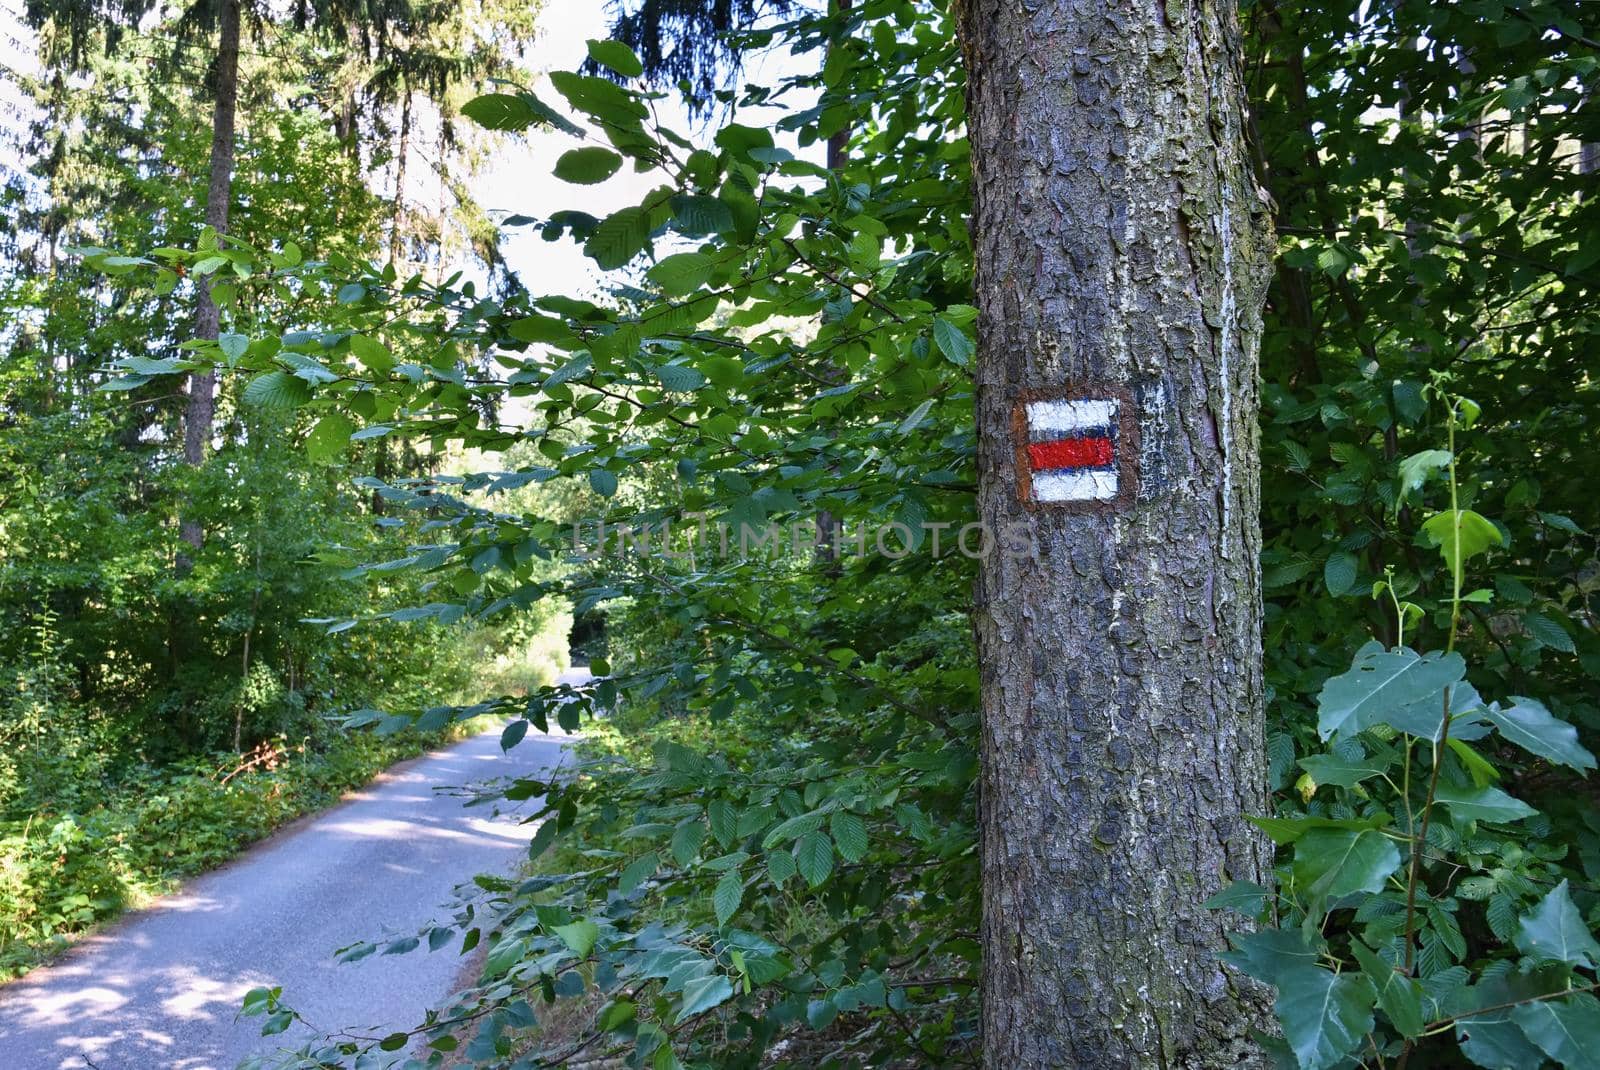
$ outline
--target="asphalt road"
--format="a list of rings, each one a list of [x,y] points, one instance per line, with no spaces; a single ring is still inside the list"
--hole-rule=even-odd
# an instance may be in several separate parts
[[[379,1036],[417,1024],[424,1010],[456,992],[463,963],[456,946],[338,964],[331,952],[360,940],[412,933],[430,921],[449,918],[454,887],[479,873],[509,873],[523,856],[533,829],[511,813],[495,817],[487,806],[464,808],[464,798],[437,790],[501,776],[530,774],[559,762],[564,737],[533,734],[502,756],[495,731],[397,767],[349,800],[266,841],[231,863],[76,946],[65,958],[0,989],[0,1069],[13,1070],[230,1070],[248,1054],[301,1045],[309,1034],[298,1025],[278,1037],[260,1037],[261,1018],[236,1018],[243,994],[259,985],[282,985],[284,1000],[323,1030],[360,1027],[363,1034]],[[563,681],[582,682],[588,672],[574,669]]]

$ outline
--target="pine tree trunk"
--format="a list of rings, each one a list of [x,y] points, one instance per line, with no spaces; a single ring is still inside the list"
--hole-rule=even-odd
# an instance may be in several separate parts
[[[975,618],[983,677],[984,1058],[988,1067],[1231,1068],[1260,1060],[1248,1032],[1266,1021],[1260,992],[1239,988],[1216,961],[1229,921],[1200,905],[1232,879],[1264,880],[1270,872],[1270,848],[1242,815],[1265,811],[1258,514],[1257,345],[1273,251],[1267,210],[1249,167],[1233,5],[973,0],[961,16],[973,150],[978,319],[979,511],[996,544],[981,566]]]
[[[405,187],[411,127],[412,103],[410,88],[406,86],[402,92],[401,121],[396,166],[396,184],[391,210],[390,258],[398,271],[403,263],[404,241]]]
[[[240,34],[240,0],[223,0],[219,10],[219,45],[212,71],[214,99],[210,168],[205,215],[206,225],[221,235],[227,232],[232,173],[234,164]],[[191,374],[184,423],[184,461],[196,467],[204,462],[214,421],[216,373],[211,369]],[[220,332],[220,311],[212,298],[208,281],[199,281],[195,338],[216,341]],[[203,528],[193,516],[183,519],[180,529],[182,539],[198,551],[203,542]]]

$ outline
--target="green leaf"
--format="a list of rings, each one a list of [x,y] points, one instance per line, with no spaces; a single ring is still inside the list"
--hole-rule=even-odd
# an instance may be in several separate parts
[[[567,151],[558,158],[554,170],[555,176],[569,183],[587,185],[600,183],[613,176],[622,167],[623,157],[607,148],[596,146],[588,146]]]
[[[1350,671],[1327,680],[1318,696],[1318,734],[1323,740],[1352,735],[1383,722],[1386,714],[1401,707],[1437,696],[1442,716],[1444,688],[1464,679],[1466,663],[1455,653],[1420,655],[1406,647],[1397,651],[1370,650],[1358,655]]]
[[[707,831],[706,826],[699,818],[693,818],[680,823],[675,830],[670,843],[672,855],[680,865],[687,866],[698,853],[705,840]]]
[[[396,362],[393,356],[381,342],[364,335],[357,334],[350,338],[350,348],[352,353],[368,371],[380,376],[387,375],[394,367]]]
[[[1382,890],[1389,875],[1399,868],[1402,859],[1393,841],[1376,830],[1328,829],[1313,829],[1297,840],[1293,870],[1298,884],[1313,894],[1333,899],[1358,891],[1375,892]]]
[[[693,392],[704,386],[706,382],[705,376],[695,368],[682,365],[665,365],[655,369],[655,375],[665,389],[676,392]]]
[[[1560,990],[1565,982],[1543,972],[1533,975],[1511,972],[1485,978],[1477,984],[1458,992],[1451,1001],[1452,1013],[1456,1014],[1455,1029],[1461,1052],[1476,1064],[1494,1070],[1524,1070],[1542,1065],[1542,1052],[1531,1043],[1513,1017],[1514,1007],[1506,1006]]]
[[[719,927],[726,925],[737,911],[741,903],[744,889],[742,877],[737,869],[728,869],[716,884],[713,895],[713,904]]]
[[[1425,1025],[1422,1009],[1423,988],[1416,980],[1400,972],[1358,940],[1351,940],[1351,950],[1376,990],[1378,1006],[1401,1035],[1414,1038],[1422,1033]]]
[[[355,425],[349,418],[339,413],[329,413],[321,418],[307,436],[306,449],[308,457],[316,464],[327,463],[339,457],[350,441],[355,430]]]
[[[856,862],[866,855],[869,846],[868,835],[865,823],[860,816],[850,811],[841,810],[833,813],[830,818],[830,829],[839,854],[847,862]]]
[[[248,347],[249,341],[245,335],[236,333],[221,333],[218,339],[219,347],[230,365],[236,363],[245,353]]]
[[[934,403],[934,398],[926,398],[917,405],[904,419],[897,428],[897,433],[902,436],[909,434],[923,424]]]
[[[1560,962],[1592,969],[1600,964],[1600,949],[1570,897],[1567,880],[1563,880],[1531,911],[1522,917],[1515,938],[1515,946],[1534,959]]]
[[[780,843],[807,834],[820,828],[823,822],[823,814],[816,812],[810,812],[787,819],[776,826],[765,835],[762,842],[762,849],[769,850]]]
[[[1303,1070],[1324,1070],[1339,1063],[1356,1050],[1373,1027],[1372,1009],[1375,995],[1370,982],[1361,974],[1336,974],[1318,965],[1291,968],[1280,977],[1276,1009],[1283,1031]]]
[[[503,751],[508,751],[520,743],[529,730],[529,722],[525,719],[518,719],[507,724],[502,732],[500,742]]]
[[[943,317],[935,316],[932,328],[933,338],[940,352],[951,362],[961,367],[969,365],[975,353],[975,345],[963,329]]]
[[[1540,645],[1560,652],[1569,653],[1575,652],[1575,644],[1568,632],[1557,622],[1547,615],[1536,612],[1530,612],[1523,615],[1523,623],[1529,633]]]
[[[1463,576],[1464,561],[1503,541],[1499,530],[1483,516],[1471,510],[1446,510],[1431,517],[1421,526],[1433,546],[1438,547],[1447,567],[1454,576]]]
[[[1269,893],[1267,889],[1253,882],[1235,880],[1221,891],[1204,902],[1203,906],[1209,909],[1232,910],[1248,918],[1253,918],[1260,914]]]
[[[570,924],[554,926],[552,930],[556,936],[580,958],[585,958],[589,955],[600,935],[600,929],[593,921],[582,920]]]
[[[1364,780],[1383,774],[1395,759],[1394,751],[1385,749],[1372,756],[1361,758],[1347,758],[1334,753],[1314,754],[1301,759],[1298,764],[1309,773],[1318,786],[1352,787]]]
[[[727,976],[720,974],[712,974],[691,979],[684,985],[682,1003],[674,1024],[679,1024],[730,999],[735,994]]]
[[[498,130],[521,131],[534,123],[533,111],[521,97],[509,94],[496,93],[478,96],[461,107],[462,113],[487,129]]]
[[[684,252],[667,256],[659,261],[647,271],[647,277],[658,284],[666,294],[675,296],[690,293],[706,283],[710,276],[714,263],[713,259],[705,254],[694,252]]]
[[[599,40],[591,39],[586,42],[589,58],[626,78],[637,78],[643,74],[643,65],[637,56],[628,45],[614,40]]]
[[[609,498],[617,492],[619,483],[616,475],[603,468],[593,468],[588,471],[588,480],[592,489],[601,496]]]
[[[1338,552],[1329,556],[1324,567],[1324,578],[1326,587],[1333,596],[1341,596],[1347,593],[1355,586],[1358,566],[1356,556],[1347,552]]]
[[[798,843],[795,850],[795,860],[798,870],[811,887],[817,887],[827,880],[833,869],[833,845],[827,834],[818,831],[806,834]]]
[[[337,301],[342,304],[354,304],[364,299],[367,295],[368,291],[365,285],[358,283],[349,283],[340,288],[337,294]]]
[[[292,409],[311,401],[311,389],[303,379],[284,371],[270,371],[257,376],[248,383],[241,394],[244,404],[267,410]]]
[[[1421,488],[1432,474],[1447,469],[1453,458],[1448,450],[1430,449],[1414,454],[1399,463],[1398,472],[1402,494]]]
[[[602,270],[613,270],[623,267],[643,250],[649,238],[649,225],[645,212],[637,207],[629,207],[614,213],[600,222],[584,246],[585,253],[596,261]]]
[[[1262,928],[1256,932],[1227,934],[1233,949],[1218,955],[1221,960],[1251,977],[1274,986],[1278,985],[1280,977],[1290,970],[1315,965],[1319,957],[1317,950],[1309,945],[1303,932],[1299,929]]]
[[[1438,787],[1435,800],[1449,807],[1454,815],[1460,818],[1498,822],[1514,821],[1538,814],[1535,809],[1497,788],[1491,787],[1465,788],[1442,783]]]
[[[1505,739],[1532,753],[1580,771],[1596,769],[1596,757],[1578,742],[1577,731],[1572,725],[1557,719],[1537,700],[1512,695],[1512,707],[1501,709],[1496,705],[1489,708],[1485,715]]]
[[[619,891],[626,895],[631,892],[656,872],[659,867],[659,858],[655,853],[651,852],[635,860],[624,869],[618,880]]]
[[[1600,1065],[1600,1000],[1587,993],[1577,993],[1569,997],[1527,1003],[1514,1009],[1510,1016],[1527,1037],[1550,1057],[1569,1070],[1591,1070]]]

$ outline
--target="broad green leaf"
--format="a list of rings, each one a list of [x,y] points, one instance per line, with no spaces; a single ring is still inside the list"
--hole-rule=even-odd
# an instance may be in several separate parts
[[[1392,710],[1383,716],[1383,723],[1400,731],[1434,742],[1441,738],[1444,719],[1444,695],[1441,691]],[[1450,686],[1449,700],[1451,711],[1449,737],[1453,740],[1473,740],[1482,738],[1492,731],[1492,726],[1485,721],[1486,712],[1481,696],[1471,684],[1463,680]]]
[[[1423,989],[1416,980],[1400,972],[1358,940],[1351,940],[1351,949],[1376,991],[1378,1005],[1398,1032],[1407,1037],[1416,1037],[1422,1033],[1425,1025],[1422,1009]]]
[[[1423,523],[1422,528],[1432,544],[1438,547],[1448,569],[1455,576],[1463,575],[1464,561],[1502,543],[1502,537],[1498,529],[1483,516],[1471,510],[1446,510],[1431,517]]]
[[[647,276],[659,285],[666,294],[675,296],[690,293],[706,283],[710,276],[714,263],[711,257],[697,252],[683,252],[664,257],[647,271]]]
[[[1416,453],[1400,462],[1398,472],[1402,494],[1418,489],[1435,473],[1447,469],[1454,456],[1447,450],[1431,449]]]
[[[306,449],[309,459],[318,464],[327,463],[339,457],[351,439],[356,426],[349,418],[340,413],[328,413],[320,418],[306,438]]]
[[[742,900],[744,888],[742,878],[737,868],[726,871],[716,884],[713,895],[713,903],[718,925],[726,925],[732,916],[737,912]]]
[[[787,819],[776,826],[765,835],[762,842],[763,849],[769,850],[778,844],[798,837],[819,829],[823,822],[823,814],[816,812],[810,812]]]
[[[500,742],[503,751],[509,751],[523,740],[529,729],[529,722],[525,719],[517,719],[506,725],[502,732]]]
[[[1309,773],[1318,786],[1328,786],[1351,787],[1364,780],[1383,774],[1396,758],[1395,751],[1385,748],[1370,756],[1359,758],[1344,757],[1334,753],[1327,753],[1311,755],[1299,760],[1299,765]]]
[[[1419,655],[1407,647],[1396,651],[1374,650],[1358,656],[1350,671],[1327,680],[1318,696],[1319,736],[1324,740],[1351,735],[1384,722],[1385,715],[1402,707],[1437,696],[1442,712],[1444,688],[1463,679],[1466,666],[1460,655],[1452,653]]]
[[[606,148],[597,146],[587,146],[566,151],[558,158],[554,170],[555,176],[569,183],[585,185],[600,183],[611,177],[621,168],[623,160],[620,155]]]
[[[1297,883],[1313,894],[1333,899],[1358,891],[1375,892],[1382,890],[1388,877],[1400,867],[1401,856],[1394,842],[1377,830],[1313,829],[1296,841],[1293,870]]]
[[[665,389],[676,392],[693,392],[704,386],[706,382],[704,375],[695,368],[682,365],[665,365],[656,369],[655,374]]]
[[[1572,725],[1557,719],[1537,700],[1512,695],[1510,708],[1490,707],[1485,715],[1505,739],[1532,753],[1580,771],[1596,769],[1596,757],[1578,742],[1577,731]]]
[[[674,859],[682,866],[687,866],[699,852],[707,833],[706,825],[697,817],[682,822],[675,830],[670,845]]]
[[[727,977],[719,973],[695,978],[684,984],[682,1002],[674,1024],[679,1024],[730,999],[735,994]]]
[[[1248,918],[1253,918],[1260,914],[1269,893],[1267,889],[1253,882],[1236,880],[1202,904],[1209,909],[1232,910]]]
[[[817,887],[827,880],[833,869],[833,845],[827,834],[819,831],[809,833],[801,838],[794,851],[797,869],[811,887]]]
[[[840,856],[847,862],[858,862],[868,851],[868,836],[865,823],[860,816],[850,811],[840,810],[831,815],[829,823],[831,832]]]
[[[1355,555],[1347,552],[1337,552],[1330,555],[1324,565],[1324,582],[1331,595],[1340,596],[1347,593],[1355,586],[1358,566]]]
[[[236,333],[221,333],[218,339],[219,347],[231,366],[244,356],[249,344],[249,340],[245,335]]]
[[[1592,1070],[1600,1065],[1600,1000],[1587,993],[1576,993],[1571,996],[1528,1003],[1514,1009],[1510,1017],[1523,1031],[1524,1035],[1546,1054],[1568,1070]]]
[[[626,78],[637,78],[643,74],[643,65],[631,48],[624,43],[612,40],[599,40],[591,39],[586,42],[589,58]]]
[[[581,959],[589,955],[600,935],[599,927],[592,921],[582,920],[570,924],[554,926],[551,931]]]
[[[618,479],[614,474],[603,468],[593,468],[588,471],[588,478],[591,488],[601,496],[609,498],[617,492],[618,486]]]
[[[294,408],[311,401],[311,389],[303,379],[284,371],[270,371],[257,376],[248,383],[242,392],[242,399],[246,405],[269,410]]]
[[[1275,987],[1284,973],[1299,967],[1314,966],[1320,957],[1318,951],[1309,944],[1304,933],[1299,929],[1263,928],[1255,932],[1227,934],[1233,949],[1218,955],[1221,960],[1248,975]]]
[[[1556,621],[1549,616],[1539,612],[1530,612],[1523,615],[1523,624],[1533,638],[1542,646],[1564,653],[1574,653],[1576,648],[1573,640],[1566,630]]]
[[[1437,802],[1449,807],[1453,815],[1459,818],[1497,822],[1509,822],[1536,815],[1537,810],[1497,788],[1491,787],[1465,788],[1442,783],[1438,787],[1435,798]]]
[[[1513,1017],[1515,1004],[1562,989],[1566,983],[1551,970],[1533,974],[1501,973],[1460,990],[1449,1001],[1449,1011],[1456,1015],[1455,1031],[1462,1053],[1477,1065],[1495,1070],[1525,1070],[1542,1065],[1543,1053],[1530,1042]]]
[[[352,353],[368,371],[379,376],[387,375],[395,366],[396,361],[386,346],[380,342],[365,335],[352,335],[349,345]]]
[[[624,869],[618,880],[618,890],[624,894],[631,892],[656,872],[659,867],[659,858],[655,853],[651,852],[635,860]]]
[[[584,246],[585,253],[596,261],[602,270],[613,270],[623,267],[644,249],[649,237],[649,225],[643,209],[629,207],[614,213],[601,221]]]
[[[932,328],[933,338],[940,352],[951,362],[961,367],[969,365],[975,353],[975,345],[963,329],[943,317],[935,316]]]
[[[1515,945],[1531,958],[1547,961],[1556,961],[1591,969],[1600,964],[1600,949],[1570,896],[1567,881],[1563,880],[1521,919],[1515,938]]]
[[[1283,1031],[1303,1070],[1324,1070],[1339,1063],[1356,1050],[1373,1027],[1373,1006],[1375,995],[1370,983],[1362,973],[1337,974],[1319,966],[1299,966],[1284,972],[1279,979],[1276,1012]]]

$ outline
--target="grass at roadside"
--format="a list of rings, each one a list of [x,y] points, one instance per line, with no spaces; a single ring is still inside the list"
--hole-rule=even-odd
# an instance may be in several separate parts
[[[392,764],[423,753],[482,726],[469,723],[436,733],[379,737],[366,732],[339,733],[317,743],[278,747],[248,767],[237,757],[198,759],[184,765],[138,770],[123,778],[98,806],[75,813],[39,813],[24,821],[0,824],[0,982],[18,976],[64,950],[76,938],[130,908],[136,908],[173,889],[179,881],[213,868],[292,820],[336,802],[342,794],[366,784]]]

